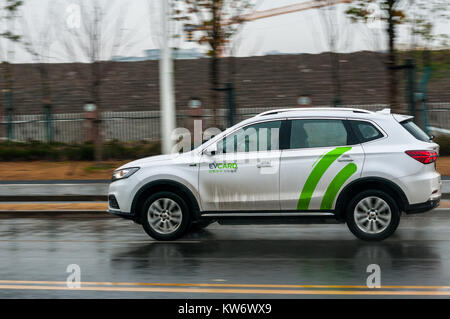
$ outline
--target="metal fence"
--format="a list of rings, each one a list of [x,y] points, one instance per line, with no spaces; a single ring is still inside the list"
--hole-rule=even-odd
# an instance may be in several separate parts
[[[16,141],[47,141],[49,127],[51,127],[52,139],[56,142],[73,143],[82,142],[88,139],[87,134],[89,122],[83,113],[71,113],[67,114],[53,114],[49,122],[43,114],[13,115],[9,124],[12,132],[12,139]],[[102,130],[105,140],[133,141],[148,140],[158,140],[160,136],[160,111],[137,111],[135,112],[103,112],[101,116]],[[428,113],[429,125],[443,132],[450,132],[450,102],[448,103],[430,103]],[[268,110],[284,108],[279,106],[265,106],[267,107],[241,108],[236,110],[235,121],[238,122]],[[187,127],[190,118],[187,110],[177,110],[177,127]],[[227,109],[218,109],[216,125],[222,128],[226,128],[227,118]],[[369,105],[347,105],[342,107],[360,108],[375,111],[388,107],[384,104],[371,104]],[[204,110],[202,117],[203,130],[212,126],[212,110]],[[8,122],[5,117],[0,124],[0,138],[6,139],[6,129]]]
[[[428,111],[428,118],[430,129],[435,132],[439,133],[450,134],[450,108],[448,107],[446,108],[439,108],[433,109]]]

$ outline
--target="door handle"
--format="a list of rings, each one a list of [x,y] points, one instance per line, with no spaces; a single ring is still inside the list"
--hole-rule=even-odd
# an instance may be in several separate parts
[[[270,161],[260,161],[262,162],[258,162],[256,166],[257,166],[257,168],[269,167],[273,166],[272,165]]]
[[[341,156],[337,161],[340,162],[353,162],[353,160],[350,156],[346,155]]]

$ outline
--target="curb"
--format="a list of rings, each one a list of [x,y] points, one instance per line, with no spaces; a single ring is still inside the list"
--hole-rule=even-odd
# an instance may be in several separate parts
[[[50,213],[108,213],[108,211],[106,210],[0,210],[0,213],[35,213],[39,212]]]
[[[30,184],[30,185],[37,184],[49,184],[47,185],[56,184],[110,184],[111,180],[98,179],[96,180],[10,180],[12,181],[4,180],[0,180],[0,185],[7,184],[11,185],[15,185]]]
[[[0,202],[39,202],[46,201],[61,202],[77,202],[82,201],[86,202],[93,201],[98,201],[107,202],[108,199],[106,195],[96,195],[76,196],[69,195],[65,196],[0,196]]]
[[[11,217],[15,218],[20,217],[41,217],[46,216],[50,217],[57,216],[71,217],[84,216],[104,218],[114,218],[114,215],[110,214],[106,211],[96,211],[92,210],[90,211],[82,210],[78,211],[76,210],[66,211],[44,210],[35,211],[29,210],[24,210],[20,211],[0,211],[0,218],[5,217]]]

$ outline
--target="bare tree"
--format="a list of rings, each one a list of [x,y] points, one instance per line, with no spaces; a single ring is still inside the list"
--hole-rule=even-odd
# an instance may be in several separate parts
[[[3,92],[5,93],[6,103],[6,111],[8,119],[7,134],[8,138],[13,138],[12,118],[13,110],[12,98],[13,78],[13,70],[10,62],[14,59],[15,45],[20,39],[20,35],[16,34],[15,29],[15,22],[17,17],[17,13],[20,7],[23,3],[23,1],[17,0],[5,0],[7,1],[0,6],[0,23],[2,23],[1,27],[0,38],[0,45],[1,71],[3,75],[4,85]]]
[[[405,12],[399,6],[403,0],[355,0],[347,11],[348,16],[355,22],[360,21],[366,22],[370,21],[371,16],[373,13],[369,7],[371,5],[378,6],[383,13],[379,18],[386,22],[387,26],[386,31],[388,38],[388,48],[387,65],[389,81],[389,101],[392,109],[399,110],[400,106],[398,102],[398,88],[396,76],[397,56],[395,49],[395,43],[397,35],[397,26],[405,21]]]
[[[409,16],[414,11],[410,9],[416,6],[420,6],[420,15],[422,20],[420,24],[424,27],[425,34],[430,32],[425,30],[434,24],[433,16],[429,13],[437,12],[446,13],[448,8],[448,0],[419,0],[415,1],[407,0],[354,0],[346,12],[354,22],[362,22],[366,23],[370,22],[373,17],[373,8],[378,8],[381,13],[377,18],[386,24],[386,31],[388,42],[388,50],[387,61],[389,89],[389,99],[391,107],[398,111],[400,107],[398,100],[398,82],[396,77],[396,73],[399,67],[397,64],[397,54],[395,46],[398,32],[398,25],[410,22]]]
[[[428,131],[427,110],[427,88],[428,82],[433,73],[431,48],[440,42],[445,46],[448,38],[448,34],[441,34],[436,32],[435,24],[439,21],[448,21],[449,14],[447,9],[448,5],[446,0],[410,0],[410,14],[407,21],[410,25],[411,41],[411,49],[409,52],[409,61],[414,61],[414,52],[421,51],[423,68],[422,72],[422,76],[417,89],[410,95],[410,105],[417,124]],[[417,101],[419,96],[421,105],[418,108]],[[413,94],[417,92],[419,94],[415,96]],[[414,65],[419,64],[415,61]]]
[[[115,63],[112,58],[120,54],[127,49],[135,44],[135,36],[136,32],[131,31],[125,32],[124,25],[124,21],[127,14],[128,5],[122,3],[120,6],[116,5],[117,1],[85,0],[81,0],[74,8],[75,12],[79,12],[79,21],[71,24],[64,21],[59,23],[60,29],[59,36],[59,40],[69,60],[74,61],[87,62],[89,66],[88,72],[81,70],[77,73],[81,78],[82,81],[87,81],[89,88],[90,102],[96,106],[93,133],[95,141],[95,159],[97,163],[101,163],[103,156],[103,135],[101,121],[101,115],[102,103],[100,91],[101,86],[106,76],[108,75]]]
[[[439,43],[444,46],[448,45],[449,33],[437,33],[435,25],[437,21],[448,21],[450,14],[447,10],[449,6],[447,0],[409,0],[410,2],[411,13],[407,20],[407,21],[411,26],[410,30],[411,30],[412,41],[411,45],[414,50],[418,47],[423,49],[423,57],[425,65],[431,65],[431,56],[429,52],[431,48]]]
[[[50,56],[52,43],[55,39],[54,26],[52,22],[55,20],[54,1],[50,1],[42,17],[39,17],[39,21],[35,21],[30,17],[22,14],[21,19],[22,34],[21,43],[25,49],[31,56],[34,63],[39,73],[43,109],[45,114],[46,120],[47,141],[50,142],[53,140],[53,131],[51,123],[52,111],[52,102],[50,74]],[[31,29],[29,23],[31,20],[33,26]]]
[[[346,16],[341,14],[338,7],[335,5],[331,5],[332,1],[328,0],[328,5],[319,8],[319,15],[322,26],[322,30],[326,41],[326,46],[329,51],[331,70],[331,81],[333,86],[334,96],[332,103],[336,107],[340,106],[342,102],[341,91],[341,74],[339,57],[338,52],[341,48],[348,48],[351,40],[347,31],[346,33],[346,27],[348,24],[346,20]]]
[[[239,29],[242,22],[238,18],[243,14],[252,10],[255,2],[254,0],[178,0],[174,10],[174,19],[180,21],[185,21],[187,26],[198,32],[200,36],[196,38],[196,42],[202,45],[207,45],[209,49],[207,54],[211,57],[210,66],[210,101],[213,111],[213,125],[217,127],[217,107],[219,103],[218,89],[220,84],[219,71],[219,58],[223,55],[225,47],[229,40]]]

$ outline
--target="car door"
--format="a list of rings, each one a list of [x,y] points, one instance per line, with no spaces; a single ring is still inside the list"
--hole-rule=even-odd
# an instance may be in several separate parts
[[[315,211],[319,210],[328,211],[334,209],[336,199],[339,193],[347,184],[361,176],[362,168],[364,161],[364,152],[353,133],[349,124],[345,119],[310,118],[294,119],[289,120],[290,132],[286,148],[282,152],[280,160],[280,201],[282,210],[297,211]]]
[[[215,154],[202,153],[200,161],[199,174],[199,192],[201,196],[202,210],[207,211],[243,211],[280,210],[279,195],[279,160],[280,156],[279,137],[282,120],[272,120],[255,123],[239,128],[218,141]]]

